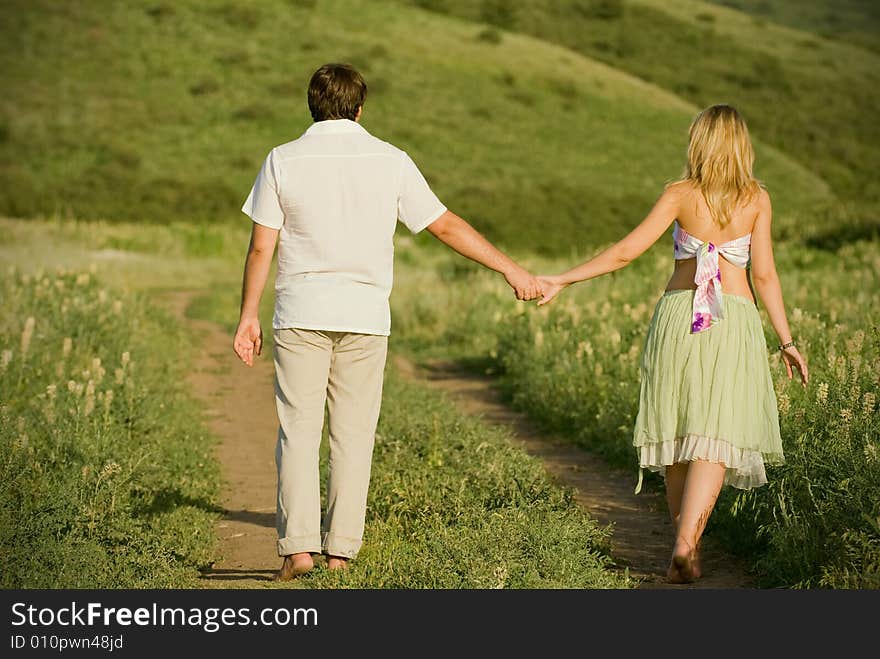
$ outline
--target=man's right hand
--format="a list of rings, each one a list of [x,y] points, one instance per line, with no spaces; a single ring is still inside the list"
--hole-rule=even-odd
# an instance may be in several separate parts
[[[505,279],[514,291],[518,300],[532,300],[542,296],[542,286],[537,278],[521,267],[517,266],[504,274]]]
[[[233,346],[234,351],[239,358],[248,366],[253,366],[254,353],[258,356],[261,354],[262,342],[262,332],[258,318],[242,318],[240,321],[234,337]]]

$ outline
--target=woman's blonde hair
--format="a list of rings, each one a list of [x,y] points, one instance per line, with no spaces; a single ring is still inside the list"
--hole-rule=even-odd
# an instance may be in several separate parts
[[[702,111],[690,125],[686,167],[681,180],[691,182],[701,190],[713,220],[723,227],[729,223],[734,209],[750,200],[761,189],[761,184],[753,175],[754,152],[745,121],[736,109],[728,105],[714,105]]]

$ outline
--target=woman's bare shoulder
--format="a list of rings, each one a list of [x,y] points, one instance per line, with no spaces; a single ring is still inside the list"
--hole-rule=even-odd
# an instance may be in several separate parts
[[[771,201],[769,193],[762,185],[749,202],[749,208],[757,214],[765,213],[771,210]]]
[[[665,192],[676,195],[685,195],[691,193],[695,190],[694,184],[688,180],[678,180],[667,184],[663,192]]]

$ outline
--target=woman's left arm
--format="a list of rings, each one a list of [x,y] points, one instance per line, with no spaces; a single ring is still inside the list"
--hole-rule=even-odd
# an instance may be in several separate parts
[[[539,277],[544,293],[537,305],[543,305],[549,302],[568,285],[600,276],[621,269],[640,256],[662,236],[678,215],[680,199],[677,186],[669,186],[660,197],[644,220],[622,239],[588,261],[559,275]]]

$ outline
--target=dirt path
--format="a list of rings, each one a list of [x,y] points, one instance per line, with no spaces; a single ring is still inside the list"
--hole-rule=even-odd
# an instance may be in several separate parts
[[[629,568],[630,574],[644,580],[641,588],[739,588],[752,586],[740,564],[717,547],[709,536],[703,542],[703,578],[696,584],[688,586],[670,586],[665,580],[672,533],[665,502],[661,494],[643,491],[639,496],[633,495],[636,473],[612,469],[600,458],[563,441],[552,438],[538,431],[525,415],[514,411],[504,404],[491,378],[464,372],[453,364],[438,362],[421,368],[397,355],[394,363],[404,375],[449,393],[465,413],[482,417],[486,423],[507,427],[528,453],[541,459],[548,471],[559,481],[575,489],[576,499],[592,516],[603,524],[613,523],[612,552],[620,569]]]
[[[274,454],[277,431],[277,418],[274,402],[273,366],[270,348],[262,353],[252,368],[245,367],[231,351],[231,336],[215,323],[185,318],[185,310],[197,294],[193,292],[175,292],[164,297],[167,307],[193,330],[194,336],[200,339],[189,380],[194,394],[205,406],[208,428],[221,440],[214,452],[222,468],[223,484],[220,502],[226,512],[215,526],[219,559],[202,577],[201,586],[208,588],[245,588],[271,586],[271,577],[281,564],[276,551],[275,511],[276,481]]]
[[[273,366],[269,349],[249,369],[241,364],[231,351],[231,336],[215,323],[185,318],[186,309],[197,293],[189,291],[164,295],[165,305],[201,339],[189,378],[194,393],[205,407],[209,429],[221,440],[215,451],[224,476],[221,500],[225,513],[216,526],[219,559],[201,578],[203,587],[244,588],[273,586],[270,580],[280,563],[276,552],[274,451],[277,423],[273,392]],[[641,587],[664,587],[667,556],[670,546],[671,528],[661,496],[656,493],[633,494],[634,473],[610,469],[600,458],[562,441],[558,441],[536,430],[526,417],[503,404],[491,378],[465,373],[451,364],[437,363],[422,369],[397,354],[392,360],[403,375],[449,393],[465,413],[482,417],[486,423],[507,427],[526,451],[542,460],[548,471],[561,482],[575,489],[577,501],[599,522],[613,524],[612,551],[619,567],[644,580]],[[750,585],[740,565],[716,548],[709,537],[704,543],[704,577],[696,586],[706,588],[736,588]]]

